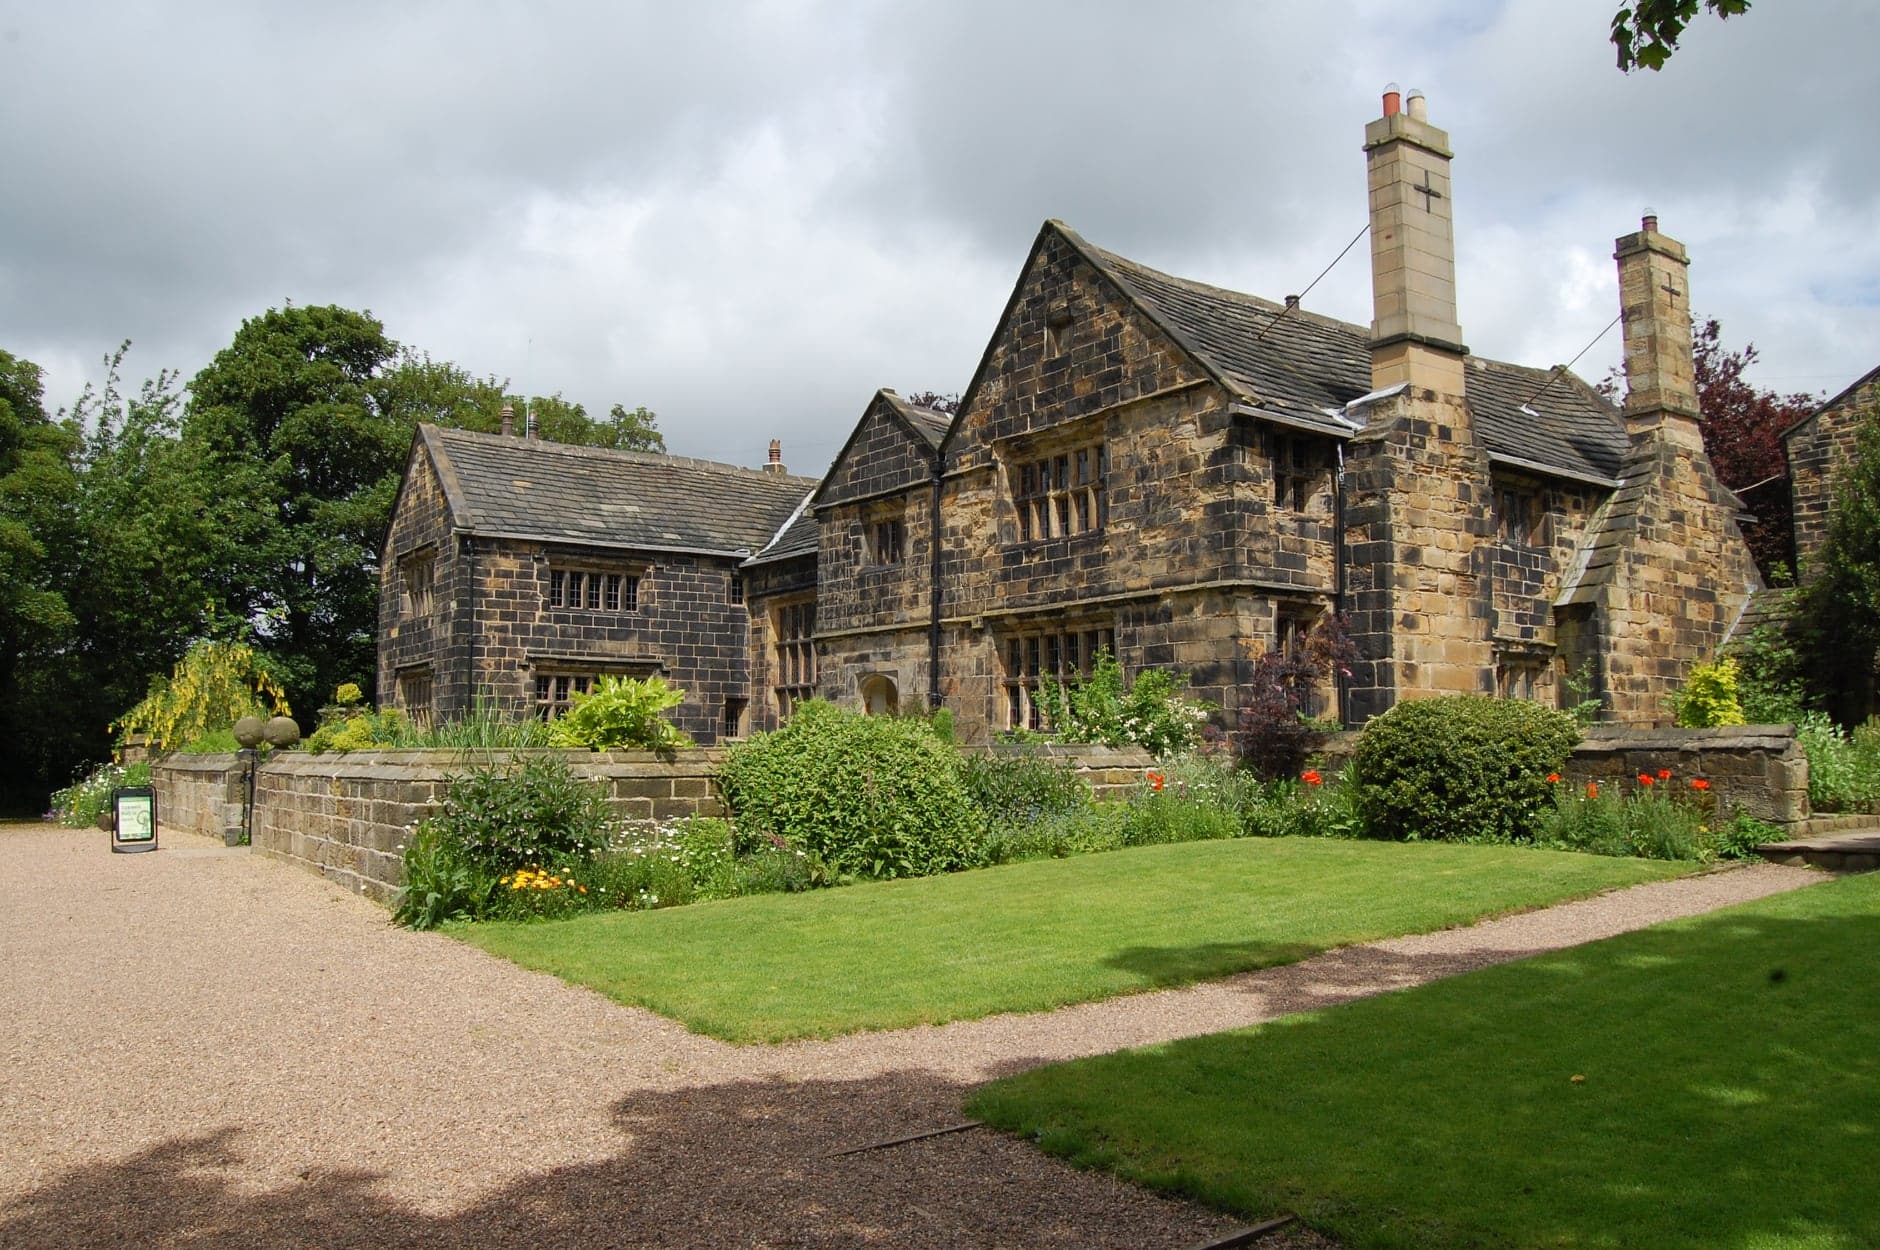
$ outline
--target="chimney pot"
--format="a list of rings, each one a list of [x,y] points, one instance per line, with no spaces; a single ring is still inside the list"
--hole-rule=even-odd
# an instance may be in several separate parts
[[[1411,119],[1419,121],[1427,121],[1427,101],[1423,92],[1419,89],[1412,88],[1406,98],[1406,109]]]
[[[1383,115],[1388,117],[1397,115],[1401,110],[1401,94],[1397,83],[1392,82],[1386,85],[1383,96]]]
[[[769,445],[767,462],[763,467],[764,472],[782,475],[788,471],[782,461],[780,440],[772,439]]]
[[[538,441],[540,436],[537,420],[531,407],[525,414],[525,423],[526,439],[533,441]]]
[[[1644,209],[1640,227],[1646,232],[1656,232],[1658,228],[1658,220],[1655,208],[1648,206]]]
[[[1295,294],[1289,294],[1284,297],[1284,301],[1285,305],[1288,310],[1296,309],[1299,305],[1301,296]]]
[[[500,412],[500,433],[506,437],[513,437],[515,433],[515,414],[512,404],[505,403]]]

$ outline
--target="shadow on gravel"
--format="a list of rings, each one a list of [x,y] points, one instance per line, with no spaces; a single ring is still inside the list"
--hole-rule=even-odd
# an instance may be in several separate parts
[[[243,1193],[240,1183],[249,1162],[236,1128],[175,1137],[134,1155],[67,1171],[0,1210],[0,1246],[51,1250],[110,1247],[209,1250],[331,1250],[346,1247],[554,1250],[561,1247],[1102,1247],[1180,1250],[1236,1226],[1233,1220],[1053,1162],[1021,1141],[980,1129],[833,1159],[832,1152],[959,1122],[966,1087],[920,1072],[867,1080],[739,1082],[668,1094],[631,1095],[614,1106],[623,1148],[606,1161],[531,1174],[455,1213],[434,1216],[386,1196],[373,1172],[317,1170],[271,1193]]]
[[[1308,1011],[1539,954],[1532,949],[1473,949],[1456,952],[1421,951],[1412,955],[1365,946],[1349,946],[1322,952],[1313,946],[1292,948],[1242,943],[1213,943],[1186,947],[1131,947],[1115,953],[1105,963],[1155,978],[1164,983],[1190,983],[1229,975],[1211,969],[1245,969],[1249,958],[1264,964],[1252,971],[1234,972],[1225,985],[1233,991],[1262,998],[1262,1011],[1277,1015]]]

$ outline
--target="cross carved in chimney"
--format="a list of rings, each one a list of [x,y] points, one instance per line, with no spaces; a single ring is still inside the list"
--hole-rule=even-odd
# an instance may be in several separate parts
[[[1430,175],[1428,170],[1423,170],[1423,181],[1421,185],[1413,185],[1413,191],[1424,195],[1426,212],[1433,211],[1433,200],[1440,198],[1444,198],[1443,193],[1430,184]]]
[[[1659,289],[1675,299],[1684,293],[1668,281]]]

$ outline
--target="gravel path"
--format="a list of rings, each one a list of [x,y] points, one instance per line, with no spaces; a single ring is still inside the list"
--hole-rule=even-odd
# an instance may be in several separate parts
[[[518,1247],[606,1246],[1187,1247],[1235,1226],[1219,1215],[1064,1166],[983,1130],[832,1160],[830,1152],[956,1121],[963,1090],[988,1077],[1051,1060],[1247,1024],[1778,892],[1821,879],[1809,870],[1764,866],[1647,886],[1466,929],[1340,950],[1287,968],[1056,1012],[775,1047],[734,1048],[439,937],[391,928],[382,909],[289,866],[169,831],[158,854],[110,855],[103,834],[9,825],[0,841],[0,1247]]]

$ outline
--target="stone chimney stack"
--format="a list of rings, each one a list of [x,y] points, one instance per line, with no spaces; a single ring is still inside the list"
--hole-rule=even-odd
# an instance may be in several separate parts
[[[1639,231],[1616,239],[1627,389],[1624,407],[1628,433],[1639,434],[1661,427],[1687,441],[1699,437],[1696,423],[1699,411],[1695,382],[1688,276],[1689,257],[1682,243],[1659,232],[1656,214],[1647,208]]]
[[[1367,157],[1373,269],[1372,384],[1376,390],[1407,382],[1415,389],[1457,396],[1464,394],[1463,344],[1457,324],[1449,136],[1427,122],[1427,102],[1420,90],[1410,92],[1407,112],[1395,84],[1390,84],[1383,98],[1383,116],[1366,126],[1364,149]]]
[[[505,437],[513,437],[515,433],[515,413],[512,405],[506,402],[500,411],[500,434]]]
[[[539,427],[532,406],[525,409],[525,438],[531,441],[540,440]]]
[[[774,439],[770,441],[767,461],[763,468],[765,472],[781,475],[786,474],[787,470],[782,461],[780,440]]]

